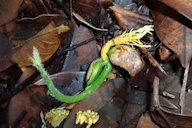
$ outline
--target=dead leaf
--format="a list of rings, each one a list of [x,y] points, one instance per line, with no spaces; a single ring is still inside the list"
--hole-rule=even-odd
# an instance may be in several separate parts
[[[192,1],[190,0],[158,0],[161,2],[169,6],[177,11],[182,14],[189,19],[192,20],[192,12],[191,14],[192,10]]]
[[[73,2],[73,10],[74,8],[75,12],[79,12],[77,13],[83,17],[83,18],[87,19],[91,17],[97,16],[100,10],[101,10],[101,6],[100,5],[97,1],[98,0],[75,0],[71,1]]]
[[[153,122],[149,114],[147,113],[145,113],[145,114],[141,116],[138,123],[136,128],[161,128]]]
[[[13,97],[10,101],[8,109],[8,117],[9,125],[12,126],[15,121],[22,112],[25,111],[27,112],[23,119],[21,121],[19,125],[18,123],[18,127],[29,127],[30,125],[30,119],[40,120],[39,119],[39,115],[42,110],[42,106],[43,107],[41,103],[37,103],[41,101],[35,101],[35,103],[32,99],[33,96],[38,94],[39,99],[40,97],[43,98],[43,96],[46,96],[45,89],[42,85],[41,87],[31,87],[27,88],[18,94]]]
[[[4,36],[1,32],[0,35],[0,72],[6,69],[12,65],[13,64],[10,59],[11,55],[12,55],[11,44],[11,43],[6,36]]]
[[[154,22],[155,28],[157,35],[164,45],[170,49],[175,53],[176,53],[180,60],[183,67],[186,67],[189,63],[191,59],[192,55],[192,44],[191,42],[192,38],[191,33],[192,35],[192,31],[190,26],[192,25],[190,22],[188,22],[186,18],[169,9],[164,6],[159,6],[159,3],[158,5],[154,6],[154,10],[152,12],[154,18]]]
[[[138,12],[131,10],[125,9],[122,7],[116,4],[113,4],[115,5],[111,7],[112,10],[118,23],[122,28],[126,30],[127,28],[129,29],[133,28],[137,28],[147,24],[150,24],[154,21],[148,16],[143,14],[139,14]]]
[[[50,75],[50,78],[53,82],[54,83],[58,90],[64,94],[69,95],[74,95],[81,91],[85,90],[84,89],[83,83],[85,74],[84,72],[61,72],[54,74]],[[39,80],[33,84],[37,85],[45,85],[43,79],[41,79]]]
[[[96,58],[98,57],[98,52],[96,44],[98,42],[94,41],[93,41],[88,44],[82,45],[84,46],[79,47],[73,51],[68,52],[67,54],[66,61],[64,63],[62,71],[80,71],[82,65],[83,65],[87,64],[91,62]],[[94,35],[91,30],[90,30],[83,26],[80,26],[75,28],[73,36],[72,42],[71,46],[76,45],[84,41],[93,37]]]
[[[17,15],[17,11],[23,1],[24,0],[1,0],[0,3],[0,18],[1,16],[0,21],[0,26],[11,21],[12,20],[17,17],[18,13]]]
[[[159,49],[159,53],[161,60],[166,60],[169,56],[171,54],[170,50],[168,50],[165,46],[161,45]]]
[[[28,40],[26,44],[12,56],[12,61],[20,65],[21,66],[30,66],[32,64],[30,60],[29,59],[32,55],[32,50],[34,46],[39,50],[40,55],[42,62],[44,62],[48,60],[56,51],[58,48],[60,44],[60,39],[58,34],[56,30],[56,28],[53,22],[52,22],[48,25],[42,30],[38,33],[30,40]]]
[[[120,89],[124,87],[125,83],[126,82],[122,79],[121,78],[113,80],[104,82],[102,86],[89,96],[85,99],[77,104],[71,111],[70,114],[66,120],[63,126],[63,128],[73,128],[77,126],[74,124],[75,118],[76,113],[81,110],[82,111],[89,109],[90,109],[97,112],[98,111],[108,102],[112,99],[112,98]]]

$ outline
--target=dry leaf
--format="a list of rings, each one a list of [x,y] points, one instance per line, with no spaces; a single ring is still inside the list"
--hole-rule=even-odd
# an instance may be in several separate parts
[[[166,60],[170,55],[171,54],[170,50],[168,50],[165,46],[161,45],[159,49],[159,53],[161,60]]]
[[[79,12],[77,13],[82,16],[82,17],[86,19],[92,17],[97,16],[101,9],[101,7],[99,3],[98,4],[97,0],[74,0],[72,1],[73,3],[73,10],[74,8],[75,12]]]
[[[17,11],[23,1],[24,0],[1,0],[0,3],[0,26],[6,23],[7,23],[17,17]]]
[[[12,52],[11,48],[11,44],[9,40],[7,40],[9,39],[5,37],[7,36],[4,36],[1,32],[0,35],[0,72],[6,69],[13,64],[10,59]]]
[[[162,2],[167,5],[174,9],[185,16],[191,20],[192,20],[192,12],[191,14],[192,10],[192,0],[160,0],[160,2]]]
[[[153,7],[156,9],[158,9],[158,11],[153,10],[152,15],[153,13],[155,28],[157,35],[164,45],[170,49],[175,53],[176,53],[180,60],[183,67],[186,67],[189,63],[191,59],[192,55],[192,41],[191,43],[192,37],[192,30],[188,27],[191,26],[191,23],[186,21],[188,20],[184,17],[169,9],[164,6],[160,6],[158,5]],[[182,24],[181,22],[186,22],[186,24]],[[176,20],[174,19],[172,17],[176,18],[178,19]],[[168,14],[170,15],[168,16],[165,15]],[[169,17],[169,16],[173,16],[171,17]]]
[[[40,56],[43,62],[47,61],[56,51],[58,48],[60,44],[60,40],[57,30],[56,32],[56,28],[53,22],[52,22],[49,24],[42,30],[38,33],[30,40],[28,40],[26,44],[12,56],[12,61],[20,65],[21,66],[28,66],[32,65],[31,61],[29,59],[32,55],[32,50],[34,46],[39,50]]]
[[[152,120],[149,114],[147,113],[143,115],[140,117],[140,118],[136,128],[158,128],[160,127],[156,125]]]
[[[110,8],[112,9],[118,23],[123,29],[128,29],[126,28],[130,29],[133,28],[140,27],[147,24],[151,24],[153,21],[150,17],[146,15],[140,14],[137,12],[135,12],[131,10],[125,9],[122,7],[116,4],[113,4],[115,5]]]

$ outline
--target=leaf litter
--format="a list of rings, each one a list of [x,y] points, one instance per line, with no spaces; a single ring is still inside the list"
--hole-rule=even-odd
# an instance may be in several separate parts
[[[50,77],[58,90],[64,94],[71,95],[80,94],[90,86],[94,86],[99,81],[105,78],[105,81],[100,87],[86,98],[71,105],[69,114],[65,120],[61,120],[54,126],[66,128],[73,127],[83,127],[75,124],[75,117],[78,111],[93,111],[98,113],[99,119],[90,127],[136,127],[140,128],[151,127],[185,127],[190,128],[192,116],[190,100],[191,72],[190,64],[192,55],[190,42],[191,24],[190,5],[188,0],[182,1],[162,1],[116,0],[95,0],[91,1],[87,0],[72,0],[64,2],[58,0],[50,1],[46,0],[42,1],[27,0],[25,1],[20,1],[5,5],[0,13],[3,17],[0,21],[1,40],[0,65],[0,85],[2,85],[0,93],[1,110],[0,127],[6,127],[10,126],[15,127],[53,127],[45,120],[41,122],[42,114],[46,116],[46,113],[57,108],[67,108],[70,104],[57,101],[54,97],[46,94],[47,88],[35,68],[32,68],[32,62],[27,58],[32,57],[32,50],[34,46],[38,48],[42,62],[46,70],[50,73]],[[154,25],[155,31],[144,36],[135,46],[125,42],[120,43],[125,33],[132,32],[147,25]],[[98,62],[91,67],[92,72],[95,77],[91,85],[87,85],[86,74],[90,64],[96,59],[100,57],[100,53],[102,61]],[[107,67],[106,63],[114,64],[112,72],[115,77],[111,79],[106,79],[102,74]],[[62,24],[69,26],[69,32],[58,34],[57,27]],[[111,39],[113,41],[106,53],[101,51],[108,43]],[[41,29],[36,29],[33,25],[35,24],[39,25]],[[20,66],[29,69],[25,71],[20,69]],[[15,47],[15,43],[14,38],[20,46]],[[3,6],[6,2],[0,2]],[[139,46],[151,46],[145,48]],[[56,114],[52,119],[57,118]],[[155,103],[151,104],[154,99]],[[17,75],[16,71],[20,71]],[[85,120],[91,124],[89,120]],[[11,8],[9,11],[5,10]],[[11,23],[15,25],[10,26]]]

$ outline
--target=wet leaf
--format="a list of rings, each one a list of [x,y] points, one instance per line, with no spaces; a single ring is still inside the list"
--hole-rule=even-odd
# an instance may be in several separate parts
[[[29,59],[30,56],[32,56],[32,50],[34,46],[39,50],[40,55],[42,62],[46,61],[47,60],[55,53],[58,48],[60,44],[60,39],[58,34],[56,30],[56,28],[53,22],[50,23],[50,24],[45,27],[45,28],[35,35],[32,39],[27,41],[25,45],[12,56],[12,61],[20,65],[21,66],[30,66],[32,64],[30,60]]]
[[[23,0],[1,0],[0,3],[0,18],[1,16],[0,21],[0,26],[11,21],[12,20],[17,17],[17,11],[21,4]]]
[[[111,7],[112,10],[118,23],[122,28],[126,30],[127,28],[129,29],[134,28],[138,28],[142,26],[147,24],[151,24],[153,21],[149,16],[142,14],[141,14],[136,11],[125,9],[122,7],[116,4],[113,4],[115,5]]]
[[[192,34],[191,26],[192,26],[191,22],[190,22],[184,17],[178,14],[172,10],[164,6],[161,6],[157,5],[153,7],[156,9],[152,11],[154,12],[153,13],[155,28],[157,35],[164,45],[170,49],[175,53],[176,53],[181,62],[182,66],[185,67],[188,65],[191,59],[192,55],[192,44],[191,42],[192,38],[191,34]]]

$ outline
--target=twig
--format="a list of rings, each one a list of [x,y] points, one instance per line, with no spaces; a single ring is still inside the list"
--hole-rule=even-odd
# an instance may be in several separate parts
[[[139,48],[140,50],[149,61],[153,66],[158,68],[163,74],[167,76],[167,74],[157,61],[154,59],[152,55],[148,52],[146,48],[140,48],[142,47]]]
[[[159,78],[155,76],[153,83],[153,105],[155,108],[155,109],[161,116],[164,120],[168,126],[170,128],[172,128],[171,122],[170,121],[164,114],[161,110],[160,108],[159,97]]]
[[[159,78],[155,76],[153,83],[153,104],[155,108],[158,107],[159,107]]]
[[[18,22],[30,20],[36,20],[43,17],[57,17],[62,15],[59,14],[43,14],[39,15],[35,17],[26,17],[19,19],[16,20],[16,22]]]
[[[185,98],[186,88],[188,76],[189,68],[190,64],[189,63],[185,69],[184,75],[183,82],[180,95],[180,103],[179,104],[181,108],[181,114],[185,113],[184,112],[185,104]]]
[[[3,103],[7,101],[12,97],[24,89],[34,81],[35,79],[39,74],[39,73],[36,69],[35,72],[28,78],[21,83],[22,84],[16,85],[16,88],[11,89],[8,93],[3,95],[3,96],[0,97],[0,103]],[[95,37],[93,37],[82,42],[76,45],[72,46],[68,48],[67,48],[60,53],[59,57],[66,53],[66,52],[71,51],[83,45],[90,43],[98,37],[93,36]],[[45,68],[47,65],[48,64],[45,64]],[[101,36],[103,35],[98,35]]]

